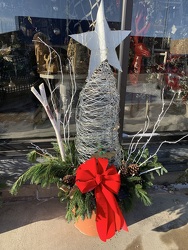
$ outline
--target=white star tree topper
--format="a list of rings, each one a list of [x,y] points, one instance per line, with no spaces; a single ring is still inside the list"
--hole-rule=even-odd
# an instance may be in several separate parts
[[[104,13],[104,7],[103,0],[101,0],[101,3],[98,10],[96,21],[95,30],[79,34],[70,35],[73,39],[77,41],[91,50],[89,69],[88,76],[90,77],[95,70],[97,68],[98,68],[103,61],[107,60],[110,65],[121,71],[122,71],[117,55],[115,49],[130,33],[130,31],[121,30],[115,31],[111,31],[106,20]]]

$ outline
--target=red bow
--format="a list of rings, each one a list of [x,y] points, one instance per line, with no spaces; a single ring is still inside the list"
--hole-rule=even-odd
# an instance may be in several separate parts
[[[116,231],[120,231],[122,229],[128,231],[127,226],[121,211],[115,198],[114,194],[118,194],[120,186],[120,176],[117,172],[116,168],[113,165],[108,168],[108,160],[103,158],[91,158],[84,163],[79,166],[76,173],[76,184],[82,193],[85,193],[95,189],[96,207],[96,225],[99,236],[102,241],[109,239],[115,235]]]

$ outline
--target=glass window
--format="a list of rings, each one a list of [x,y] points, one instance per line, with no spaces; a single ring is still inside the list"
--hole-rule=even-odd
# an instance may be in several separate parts
[[[133,0],[132,29],[130,46],[127,91],[126,98],[124,124],[124,130],[128,133],[133,133],[144,130],[148,132],[170,132],[174,131],[181,132],[188,130],[188,69],[187,64],[188,44],[188,18],[187,14],[188,10],[188,2],[184,0],[168,1],[170,0]]]
[[[41,104],[31,92],[31,87],[38,89],[39,85],[44,82],[49,102],[53,102],[50,95],[49,86],[53,89],[56,96],[55,102],[60,100],[62,107],[62,119],[64,115],[64,111],[69,104],[72,91],[69,60],[71,60],[75,73],[77,88],[74,98],[70,129],[73,135],[75,134],[74,112],[80,91],[84,85],[87,74],[90,53],[87,48],[70,39],[69,35],[94,29],[94,23],[100,0],[35,0],[31,1],[25,0],[7,0],[0,3],[0,104],[0,139],[46,138],[54,136],[54,132],[50,122]],[[169,1],[155,0],[133,0],[133,6],[131,36],[129,59],[128,76],[124,122],[124,131],[128,133],[137,132],[145,126],[148,128],[147,132],[152,132],[154,126],[158,120],[159,114],[164,115],[157,129],[158,132],[187,131],[188,106],[187,57],[188,21],[187,14],[188,4],[186,0]],[[122,1],[118,0],[109,1],[105,0],[105,15],[111,29],[120,29],[121,21]],[[59,87],[63,82],[63,87]],[[63,80],[61,72],[63,72]]]
[[[90,30],[93,30],[97,11],[99,4],[99,0],[34,0],[30,1],[26,0],[8,0],[0,2],[0,105],[0,139],[6,139],[47,138],[55,135],[49,120],[41,104],[36,98],[31,91],[31,87],[35,87],[38,90],[39,85],[44,82],[49,103],[54,104],[59,108],[59,100],[62,100],[62,119],[64,116],[64,111],[69,103],[72,90],[70,73],[69,58],[73,64],[77,85],[77,90],[73,104],[73,113],[70,128],[71,132],[75,133],[74,118],[74,111],[78,98],[79,92],[84,84],[87,75],[89,56],[89,51],[81,45],[70,39],[69,35]],[[110,25],[111,29],[120,29],[121,9],[121,0],[104,1],[106,18]],[[54,92],[56,97],[52,100],[50,93],[50,87]]]

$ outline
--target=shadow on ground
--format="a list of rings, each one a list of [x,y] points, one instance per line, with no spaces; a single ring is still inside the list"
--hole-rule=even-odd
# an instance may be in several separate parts
[[[128,225],[131,225],[145,219],[153,216],[154,215],[158,214],[159,220],[154,223],[153,231],[160,232],[167,232],[173,229],[179,228],[187,224],[188,220],[188,196],[187,190],[175,191],[170,191],[159,189],[161,190],[151,190],[150,195],[152,199],[153,203],[151,206],[146,207],[142,204],[138,202],[135,205],[133,210],[125,215]],[[163,211],[163,215],[160,219],[160,215]]]
[[[50,199],[46,199],[27,201],[19,201],[9,202],[3,203],[1,208],[0,209],[0,233],[2,233],[33,223],[44,220],[50,220],[55,218],[64,219],[65,217],[65,204],[60,203],[58,199],[56,198],[52,198]]]
[[[155,221],[151,223],[153,223],[153,231],[162,232],[167,232],[173,229],[179,228],[187,224],[188,218],[188,201],[186,192],[175,192],[169,193],[168,191],[160,189],[155,190],[151,190],[150,194],[153,201],[153,205],[146,207],[142,203],[137,202],[134,207],[131,211],[125,214],[125,218],[127,222],[128,226],[130,226],[140,221],[147,219],[149,220],[155,214]],[[24,201],[5,202],[0,209],[0,233],[3,233],[39,221],[44,220],[59,219],[64,220],[66,211],[66,204],[59,202],[58,198],[51,198],[47,199]]]

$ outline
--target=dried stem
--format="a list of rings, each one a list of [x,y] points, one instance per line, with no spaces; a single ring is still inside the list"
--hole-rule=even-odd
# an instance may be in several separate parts
[[[36,89],[32,86],[31,90],[33,93],[41,103],[45,110],[47,114],[54,129],[57,141],[59,147],[62,160],[64,161],[65,157],[65,152],[61,135],[61,124],[63,128],[63,137],[64,141],[68,143],[70,131],[69,130],[70,120],[72,112],[72,107],[74,96],[76,92],[76,87],[75,74],[73,74],[71,62],[69,60],[70,75],[69,73],[70,78],[71,88],[72,92],[71,99],[67,107],[67,101],[66,96],[64,92],[66,91],[66,85],[64,84],[63,77],[63,72],[61,58],[57,51],[55,50],[50,46],[42,40],[38,38],[42,44],[43,43],[48,49],[49,53],[49,66],[51,65],[52,59],[51,55],[53,51],[57,56],[58,57],[59,69],[58,76],[59,74],[59,82],[53,89],[49,80],[47,77],[46,81],[45,81],[47,85],[50,92],[50,97],[51,103],[52,105],[50,107],[46,96],[45,88],[43,82],[39,87],[40,93],[38,93]],[[56,89],[60,91],[61,98],[61,102],[56,96],[55,98],[55,93]],[[64,115],[63,122],[61,119],[62,111],[62,107],[64,111]],[[51,67],[48,67],[47,71],[47,75],[50,75],[49,68]],[[61,89],[62,91],[62,96],[61,94]]]
[[[156,122],[153,127],[153,129],[149,137],[146,142],[138,152],[133,161],[134,162],[136,161],[137,165],[142,158],[142,156],[147,146],[154,134],[158,128],[162,120],[166,114],[172,104],[176,94],[175,92],[167,108],[165,110],[164,94],[164,90],[163,88],[162,95],[162,105],[160,114],[159,114]],[[138,144],[143,137],[146,132],[147,132],[149,125],[149,118],[147,115],[147,121],[145,121],[145,125],[143,131],[142,136],[140,136],[136,143],[133,143],[134,139],[138,136],[141,130],[137,133],[133,137],[129,146],[128,153],[127,161],[129,160],[132,154],[136,151]],[[166,143],[169,144],[175,144],[179,142],[185,138],[188,137],[188,134],[187,134],[176,141],[166,141],[161,142],[155,153],[149,156],[146,160],[139,164],[140,167],[156,155],[160,149],[162,145]],[[154,169],[151,171],[155,170],[157,169]],[[142,174],[146,172],[141,173]],[[137,162],[136,160],[137,158]]]
[[[157,154],[160,149],[162,145],[166,143],[167,144],[175,144],[179,142],[185,138],[188,137],[188,134],[187,134],[183,136],[179,139],[175,141],[166,141],[166,140],[162,142],[161,142],[159,146],[155,152],[156,153],[154,153],[148,157],[145,161],[140,164],[139,163],[139,167],[146,163],[146,162],[152,158]]]
[[[56,135],[57,141],[60,151],[61,157],[64,162],[65,159],[65,151],[64,149],[62,140],[60,131],[59,120],[59,114],[58,116],[56,112],[57,118],[54,117],[53,113],[52,113],[48,103],[44,86],[43,82],[39,87],[40,93],[40,95],[34,87],[31,88],[32,93],[36,96],[36,98],[40,101],[44,108],[47,114],[54,129]]]
[[[162,95],[162,106],[161,113],[160,113],[156,122],[154,125],[153,129],[151,134],[144,145],[142,146],[141,153],[136,163],[138,163],[142,157],[143,154],[146,147],[150,141],[153,136],[154,132],[155,133],[159,126],[161,122],[171,105],[172,104],[176,94],[175,92],[167,108],[166,109],[165,111],[164,109],[165,105],[164,98],[164,90],[163,88]]]

